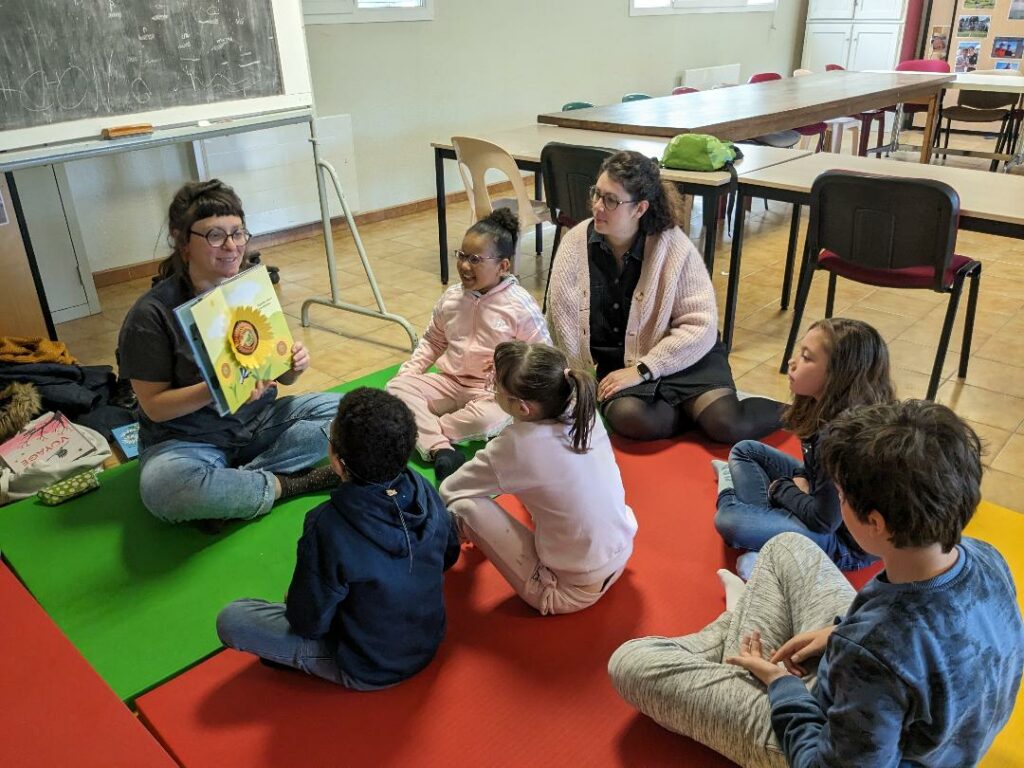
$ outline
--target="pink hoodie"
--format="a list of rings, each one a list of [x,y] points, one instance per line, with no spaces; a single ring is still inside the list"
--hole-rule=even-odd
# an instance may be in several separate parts
[[[468,386],[478,386],[489,378],[485,370],[492,364],[494,349],[500,342],[516,340],[551,343],[546,323],[539,307],[528,291],[521,286],[516,278],[509,276],[485,294],[466,290],[459,284],[450,286],[437,303],[424,334],[409,360],[401,366],[398,375],[425,373],[432,364],[441,372]]]

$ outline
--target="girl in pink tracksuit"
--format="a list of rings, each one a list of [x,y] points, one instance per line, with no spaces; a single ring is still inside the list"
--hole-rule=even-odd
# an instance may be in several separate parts
[[[417,448],[424,459],[433,460],[439,484],[465,461],[462,454],[452,447],[453,443],[490,437],[498,433],[509,421],[508,415],[499,407],[489,386],[492,357],[497,343],[510,340],[550,342],[546,323],[537,303],[509,272],[519,230],[518,218],[504,207],[473,225],[466,233],[460,250],[455,251],[461,284],[449,287],[435,307],[430,323],[412,355],[386,389],[406,403],[415,416],[418,431]],[[438,373],[426,372],[435,363]]]
[[[596,413],[596,382],[589,372],[569,368],[564,353],[548,345],[505,342],[497,346],[494,356],[496,400],[514,422],[440,486],[440,494],[459,524],[461,534],[483,552],[524,601],[544,615],[571,613],[597,603],[622,573],[631,554],[637,525],[633,512],[625,502],[623,485],[607,433]],[[505,493],[515,495],[529,512],[536,528],[532,532],[508,514],[490,497]]]

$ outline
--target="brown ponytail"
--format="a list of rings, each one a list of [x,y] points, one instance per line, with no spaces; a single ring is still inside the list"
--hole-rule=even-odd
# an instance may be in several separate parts
[[[509,395],[518,399],[534,403],[540,408],[539,419],[560,419],[572,404],[570,435],[574,452],[584,453],[589,450],[591,434],[596,417],[597,387],[594,377],[588,372],[569,368],[566,357],[560,350],[545,344],[529,344],[520,340],[499,343],[495,349],[494,358],[496,380]]]

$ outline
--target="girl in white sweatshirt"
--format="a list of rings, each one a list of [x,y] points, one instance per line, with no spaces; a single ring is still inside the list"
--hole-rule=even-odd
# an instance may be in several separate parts
[[[637,524],[632,511],[625,501],[621,478],[605,428],[596,415],[596,382],[590,373],[569,368],[564,353],[548,345],[511,341],[498,344],[494,352],[495,399],[514,422],[441,485],[440,493],[459,524],[461,534],[483,552],[524,601],[545,615],[576,612],[596,602],[621,575],[630,555]],[[533,532],[509,515],[491,497],[502,494],[515,495],[529,512],[535,525]]]

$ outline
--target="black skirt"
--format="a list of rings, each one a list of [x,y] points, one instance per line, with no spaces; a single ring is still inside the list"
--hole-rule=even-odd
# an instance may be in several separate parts
[[[649,403],[662,400],[676,407],[706,392],[718,389],[736,390],[728,359],[728,354],[725,346],[720,339],[706,355],[690,367],[678,372],[622,390],[604,401],[604,405],[617,398],[626,396],[637,397]]]

